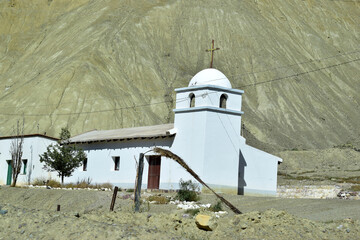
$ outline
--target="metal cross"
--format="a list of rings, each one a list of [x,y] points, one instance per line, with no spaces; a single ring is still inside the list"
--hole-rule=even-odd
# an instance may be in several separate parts
[[[211,49],[207,49],[206,52],[211,52],[211,59],[210,68],[212,68],[213,64],[213,57],[214,51],[219,50],[221,49],[219,48],[214,48],[214,40],[212,40],[212,45]]]

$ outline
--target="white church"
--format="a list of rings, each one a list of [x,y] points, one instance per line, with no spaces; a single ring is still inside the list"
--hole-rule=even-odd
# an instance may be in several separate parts
[[[93,182],[100,183],[108,182],[123,188],[134,188],[136,173],[136,161],[141,153],[145,153],[145,161],[142,188],[153,189],[178,189],[180,179],[196,181],[182,167],[172,160],[162,157],[151,151],[155,147],[163,148],[171,151],[180,157],[199,175],[201,179],[218,192],[246,195],[276,195],[277,181],[277,168],[282,159],[257,149],[246,144],[246,140],[241,135],[241,118],[243,114],[241,107],[243,90],[233,89],[230,82],[224,74],[212,67],[201,71],[192,78],[188,87],[176,89],[176,107],[173,111],[175,115],[173,124],[169,124],[110,130],[96,130],[84,133],[70,138],[70,144],[76,144],[86,152],[87,159],[80,168],[76,170],[71,177],[65,178],[65,182],[73,182],[90,177]],[[6,175],[4,168],[6,159],[0,154],[0,184],[4,184]],[[33,168],[40,169],[40,165]]]

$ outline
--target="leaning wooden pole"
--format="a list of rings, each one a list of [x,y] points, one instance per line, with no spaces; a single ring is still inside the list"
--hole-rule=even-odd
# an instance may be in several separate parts
[[[240,214],[243,213],[239,210],[233,205],[221,196],[218,194],[204,182],[202,180],[186,163],[185,161],[180,158],[180,157],[168,150],[156,147],[152,150],[156,153],[160,154],[160,155],[174,160],[180,165],[188,172],[199,182],[204,186],[207,188],[216,196],[236,214]]]
[[[135,212],[139,212],[140,208],[141,187],[142,183],[142,177],[144,165],[144,154],[142,153],[140,153],[139,160],[138,168],[137,172],[137,176],[135,190],[135,196],[134,200],[135,204]]]

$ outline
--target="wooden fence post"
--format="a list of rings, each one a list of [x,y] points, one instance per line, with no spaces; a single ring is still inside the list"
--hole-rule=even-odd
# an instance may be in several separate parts
[[[135,212],[139,212],[140,208],[140,195],[141,193],[142,177],[144,165],[144,154],[142,153],[140,153],[138,169],[136,184],[135,195],[135,200],[134,198],[135,206]]]
[[[112,201],[110,207],[110,211],[113,211],[114,207],[117,194],[118,190],[118,188],[119,187],[115,186],[113,194]]]

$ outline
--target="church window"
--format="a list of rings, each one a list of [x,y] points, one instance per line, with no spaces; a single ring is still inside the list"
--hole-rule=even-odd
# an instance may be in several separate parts
[[[222,108],[226,109],[227,97],[227,95],[226,94],[222,94],[220,98],[220,102],[219,107]]]
[[[27,160],[25,159],[21,161],[23,161],[23,170],[22,174],[26,175],[27,164]]]
[[[117,156],[113,158],[114,162],[114,169],[115,171],[119,171],[120,167],[120,158],[121,157]]]
[[[83,161],[83,171],[87,171],[87,164],[88,160],[86,157]]]
[[[192,93],[191,92],[189,96],[190,100],[190,108],[195,107],[195,95]]]

